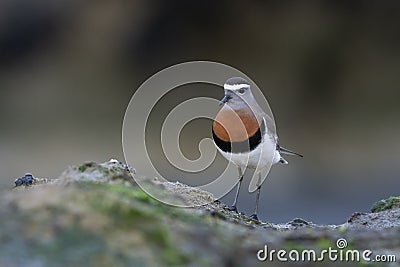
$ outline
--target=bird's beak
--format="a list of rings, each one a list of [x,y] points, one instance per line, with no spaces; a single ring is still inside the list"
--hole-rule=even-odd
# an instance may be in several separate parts
[[[231,98],[231,96],[225,95],[220,101],[220,105],[219,103],[220,106],[228,102]]]

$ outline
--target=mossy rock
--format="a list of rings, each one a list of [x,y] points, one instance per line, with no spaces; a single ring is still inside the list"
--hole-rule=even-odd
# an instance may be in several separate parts
[[[318,225],[299,219],[283,224],[264,223],[252,220],[248,217],[228,210],[224,204],[213,199],[212,195],[199,189],[179,183],[160,182],[153,179],[146,180],[147,189],[155,190],[171,200],[182,203],[192,203],[196,208],[177,208],[157,201],[145,193],[135,182],[132,170],[122,163],[114,160],[109,162],[101,163],[90,162],[70,167],[57,179],[36,179],[32,186],[27,187],[21,186],[0,196],[0,219],[1,223],[0,240],[0,266],[14,267],[25,266],[56,267],[73,266],[77,267],[140,266],[267,266],[287,266],[278,262],[261,262],[257,260],[257,251],[267,245],[272,249],[316,249],[317,251],[331,247],[335,248],[338,238],[346,238],[354,249],[370,249],[400,255],[400,229],[399,224],[400,210],[391,210],[376,214],[367,214],[358,216],[345,225],[339,226]],[[376,225],[370,223],[379,221],[379,231],[366,232],[367,229],[378,229]],[[309,262],[306,266],[319,266],[319,263]],[[350,263],[346,266],[358,266],[358,263]],[[386,217],[381,217],[383,213],[388,213]]]
[[[394,197],[392,196],[387,199],[381,200],[377,202],[372,206],[371,211],[371,212],[375,213],[379,212],[396,208],[400,208],[400,197]]]

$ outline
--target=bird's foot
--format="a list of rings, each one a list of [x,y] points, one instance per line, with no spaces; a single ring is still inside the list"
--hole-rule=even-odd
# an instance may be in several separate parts
[[[256,221],[259,221],[257,214],[254,214],[249,217],[249,218]]]
[[[236,205],[232,205],[234,206],[227,207],[227,210],[232,211],[238,213],[238,211]]]

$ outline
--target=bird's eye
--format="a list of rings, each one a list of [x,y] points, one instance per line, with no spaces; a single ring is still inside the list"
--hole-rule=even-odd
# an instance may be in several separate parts
[[[242,95],[243,94],[245,93],[245,89],[243,88],[242,88],[238,90],[238,93]]]

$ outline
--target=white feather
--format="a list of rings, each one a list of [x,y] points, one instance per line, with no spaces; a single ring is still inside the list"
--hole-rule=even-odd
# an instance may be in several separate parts
[[[228,84],[224,84],[224,89],[229,90],[238,90],[242,88],[250,88],[250,85],[246,84],[232,84],[234,85]]]

